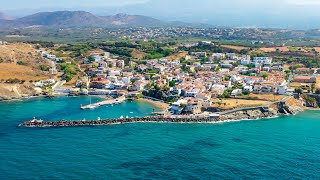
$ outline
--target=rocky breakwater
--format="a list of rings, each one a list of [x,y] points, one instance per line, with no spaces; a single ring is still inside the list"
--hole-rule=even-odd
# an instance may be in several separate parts
[[[97,120],[89,121],[91,120],[67,121],[63,120],[57,121],[51,121],[33,120],[25,122],[19,125],[19,126],[26,127],[65,127],[86,126],[94,126],[113,125],[117,124],[136,123],[145,123],[149,122],[150,123],[206,123],[215,122],[218,120],[217,119],[205,117],[197,118],[168,118],[155,116],[153,117],[147,117],[133,118],[115,119]]]

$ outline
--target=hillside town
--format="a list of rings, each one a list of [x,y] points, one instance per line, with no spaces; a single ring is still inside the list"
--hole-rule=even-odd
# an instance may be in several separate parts
[[[100,53],[93,53],[83,59],[78,68],[86,74],[81,77],[69,88],[63,87],[61,81],[59,86],[55,85],[54,90],[57,93],[67,93],[70,95],[101,95],[115,98],[122,97],[129,99],[145,98],[151,100],[170,104],[170,108],[166,110],[168,113],[177,115],[184,114],[200,114],[205,111],[228,105],[224,100],[236,100],[236,105],[242,100],[249,100],[253,101],[265,98],[266,101],[273,101],[280,100],[284,97],[299,93],[319,93],[317,87],[319,84],[320,68],[305,68],[305,67],[290,69],[283,63],[274,62],[272,57],[252,57],[249,55],[242,55],[235,53],[211,53],[197,51],[188,53],[180,59],[169,59],[165,58],[133,61],[127,62],[108,52]],[[38,50],[38,52],[44,57],[50,60],[54,63],[59,63],[59,58],[53,55]],[[45,84],[55,84],[54,80],[37,82],[37,86],[41,87]],[[54,64],[49,72],[53,74],[58,74]],[[244,103],[241,107],[248,107],[251,105]]]

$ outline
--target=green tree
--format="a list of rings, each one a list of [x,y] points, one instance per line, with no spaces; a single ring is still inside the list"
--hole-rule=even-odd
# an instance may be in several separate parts
[[[92,56],[89,56],[88,58],[89,62],[94,62],[95,60],[96,59]]]
[[[180,107],[184,109],[188,106],[185,104],[180,104]]]
[[[176,85],[175,81],[170,81],[169,84],[170,87],[174,87]]]
[[[231,96],[231,95],[230,91],[226,91],[223,93],[223,97],[226,98],[230,98]]]
[[[183,66],[181,67],[182,71],[186,72],[187,70],[187,65],[185,63],[181,65]]]
[[[299,94],[299,95],[302,94],[303,94],[303,89],[302,88],[298,88],[294,90],[296,91],[295,92]]]
[[[49,67],[45,65],[40,65],[39,67],[41,71],[49,71]]]
[[[267,79],[269,75],[270,74],[266,73],[261,76],[265,79]]]

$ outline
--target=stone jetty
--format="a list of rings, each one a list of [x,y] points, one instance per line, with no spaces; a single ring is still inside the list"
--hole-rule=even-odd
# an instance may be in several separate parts
[[[125,96],[120,96],[122,97],[116,98],[118,99],[106,100],[93,104],[91,104],[84,106],[80,105],[82,106],[79,108],[84,109],[92,109],[102,106],[108,105],[119,104],[125,102],[126,100]]]
[[[204,123],[217,122],[217,120],[212,118],[205,117],[197,118],[168,118],[156,116],[151,116],[153,117],[147,117],[129,118],[117,119],[95,120],[80,120],[68,121],[64,120],[54,121],[47,121],[49,122],[34,120],[25,122],[19,125],[19,126],[28,127],[66,127],[85,126],[93,126],[114,125],[118,124],[137,123],[148,123],[146,122],[153,123]]]

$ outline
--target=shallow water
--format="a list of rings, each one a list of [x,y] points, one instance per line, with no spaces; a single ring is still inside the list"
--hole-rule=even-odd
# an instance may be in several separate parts
[[[31,119],[34,115],[45,120],[72,119],[96,119],[97,117],[106,118],[125,116],[144,116],[155,110],[160,110],[151,105],[141,102],[133,102],[90,110],[79,110],[80,104],[86,104],[90,101],[88,97],[79,97],[73,98],[62,97],[53,99],[38,98],[24,101],[0,102],[0,114],[2,118],[0,122],[0,179],[158,179],[254,179],[258,178],[289,179],[320,179],[320,111],[307,111],[295,116],[290,116],[264,120],[235,122],[218,124],[131,124],[91,127],[45,128],[41,129],[17,127],[19,123]],[[99,99],[93,98],[93,103]]]

